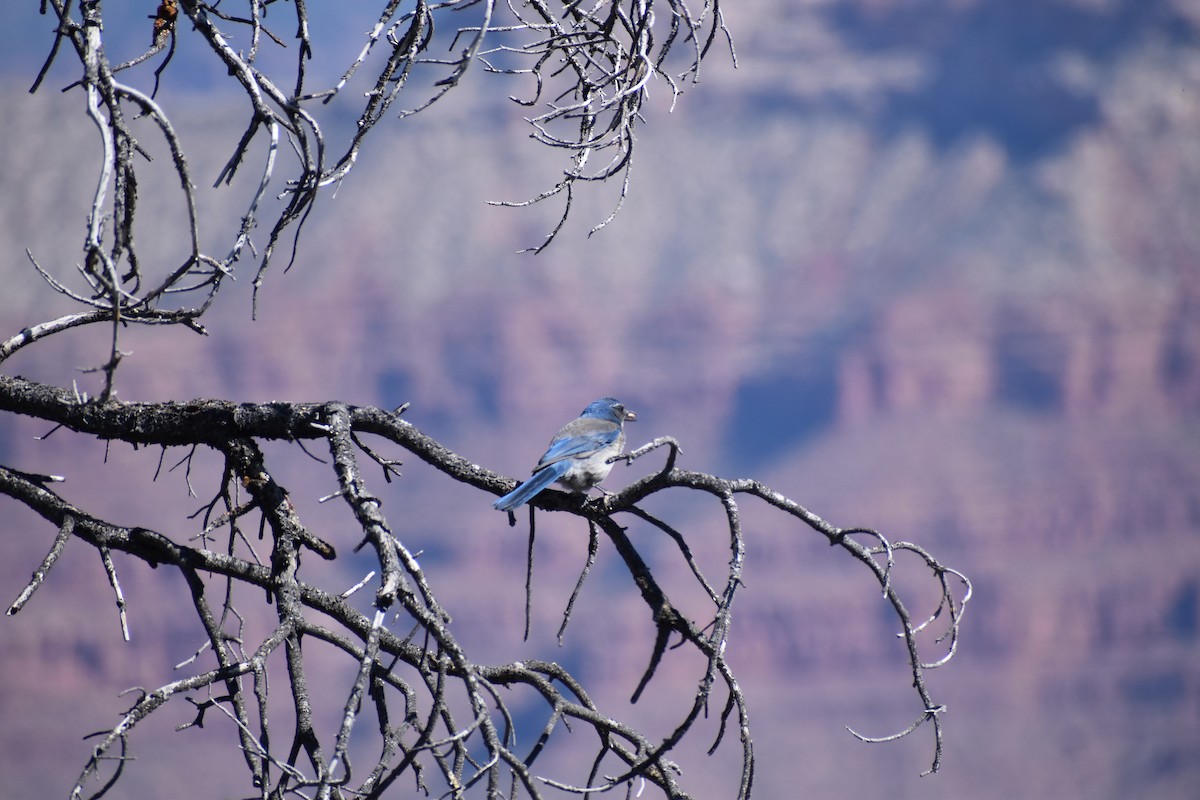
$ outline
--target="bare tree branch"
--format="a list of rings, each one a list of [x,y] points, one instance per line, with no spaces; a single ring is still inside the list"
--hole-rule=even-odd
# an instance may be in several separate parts
[[[536,515],[551,512],[575,516],[589,529],[588,555],[561,617],[560,641],[581,600],[581,588],[606,540],[618,555],[655,631],[630,700],[640,702],[678,649],[696,657],[695,688],[659,736],[649,736],[594,701],[581,681],[563,666],[538,660],[485,664],[457,637],[450,618],[454,593],[427,577],[397,518],[389,520],[360,463],[361,455],[381,467],[385,482],[399,476],[397,450],[431,465],[444,478],[498,496],[514,482],[460,456],[390,411],[335,402],[250,404],[209,398],[147,404],[117,400],[123,333],[130,325],[181,325],[199,333],[219,291],[252,261],[252,309],[281,248],[290,267],[321,195],[350,177],[371,132],[405,100],[398,121],[424,111],[467,80],[471,69],[522,84],[515,97],[536,141],[567,161],[560,177],[530,199],[500,203],[519,207],[561,197],[564,210],[536,250],[543,250],[563,230],[577,190],[615,181],[616,207],[591,232],[611,222],[630,190],[636,140],[652,85],[668,88],[672,107],[718,39],[730,40],[717,0],[530,2],[384,0],[332,86],[310,87],[309,62],[323,42],[302,0],[288,6],[297,26],[291,38],[266,24],[285,4],[163,0],[150,20],[151,48],[113,66],[103,44],[115,24],[97,0],[44,0],[57,21],[50,52],[31,90],[74,55],[72,91],[99,138],[94,184],[88,184],[81,264],[63,267],[28,254],[46,289],[78,310],[4,334],[0,362],[53,336],[90,325],[105,325],[99,389],[92,393],[0,374],[0,412],[49,423],[104,442],[161,448],[156,480],[171,446],[186,448],[178,463],[190,497],[197,452],[218,453],[216,489],[169,531],[116,523],[71,502],[50,487],[60,479],[0,465],[0,492],[37,514],[57,532],[47,553],[7,612],[14,615],[29,603],[71,538],[96,549],[114,594],[124,638],[130,638],[126,604],[112,553],[126,554],[121,563],[175,569],[185,581],[201,642],[178,667],[194,673],[141,693],[118,723],[100,737],[73,788],[72,797],[102,797],[123,777],[141,722],[168,705],[190,703],[195,715],[179,730],[227,724],[242,753],[247,783],[261,798],[383,798],[403,779],[420,792],[464,798],[475,786],[490,797],[546,797],[550,791],[588,794],[622,788],[631,796],[648,783],[666,798],[691,798],[679,745],[700,735],[708,710],[719,708],[710,754],[727,745],[739,760],[736,797],[751,796],[756,759],[746,698],[727,658],[748,547],[741,506],[749,497],[863,564],[877,578],[906,645],[918,707],[918,721],[898,734],[862,741],[891,741],[932,722],[935,772],[943,755],[940,713],[923,675],[954,657],[970,582],[915,543],[892,543],[872,528],[839,528],[757,480],[730,479],[679,468],[680,443],[665,436],[616,458],[627,463],[667,447],[662,469],[597,500],[548,490],[534,498],[529,513],[525,636],[530,629]],[[223,241],[203,228],[198,189],[168,95],[177,40],[192,36],[245,96],[247,118],[213,187],[237,194]],[[342,542],[309,527],[278,475],[288,474],[277,448],[320,471],[342,500],[354,547],[374,556],[366,578],[341,594],[317,584],[305,564],[335,560]],[[729,551],[723,575],[705,575],[693,554],[694,536],[671,518],[645,510],[643,500],[683,489],[719,503]],[[691,619],[635,546],[623,523],[648,527],[669,537],[693,581],[702,611]],[[916,557],[941,596],[936,609],[913,617],[892,579],[897,553]],[[586,772],[562,776],[546,754],[549,742],[581,727],[594,733]],[[152,153],[169,152],[167,187],[184,212],[168,222],[161,209],[138,206]],[[173,263],[143,257],[141,229],[162,225],[180,245]],[[359,767],[351,742],[373,711],[380,745],[373,763]],[[343,686],[328,687],[311,677],[320,657],[353,665]],[[354,104],[357,126],[345,136],[328,122],[333,99]],[[530,745],[516,731],[530,700],[546,720]],[[166,49],[149,94],[126,83]],[[342,714],[330,729],[313,709],[331,691]],[[263,53],[292,44],[290,67],[272,72]],[[251,595],[274,607],[264,632],[250,615]],[[346,599],[373,583],[375,608],[365,614]],[[263,167],[242,186],[237,173],[257,156]],[[269,686],[285,670],[286,691]]]
[[[624,563],[657,631],[646,668],[632,695],[635,703],[653,680],[673,637],[700,654],[706,663],[692,701],[669,734],[655,743],[600,712],[558,667],[552,677],[569,688],[569,697],[545,683],[549,667],[526,662],[495,666],[475,664],[450,631],[447,614],[416,561],[394,534],[359,472],[353,448],[354,435],[376,435],[433,465],[448,477],[499,496],[513,482],[457,456],[391,412],[336,403],[244,405],[215,400],[156,404],[77,402],[67,391],[0,375],[0,408],[60,424],[84,433],[141,445],[204,445],[225,453],[232,480],[246,488],[272,536],[270,567],[234,555],[177,543],[158,532],[114,526],[77,509],[29,478],[0,467],[0,489],[61,527],[73,520],[72,534],[103,550],[122,550],[150,564],[172,564],[187,574],[218,666],[200,683],[173,683],[141,701],[99,749],[126,743],[130,727],[179,690],[225,681],[224,703],[231,703],[243,737],[251,728],[242,688],[228,680],[229,672],[254,672],[282,644],[286,653],[296,724],[286,756],[275,755],[264,728],[247,751],[251,773],[260,780],[266,763],[282,764],[275,790],[285,794],[307,786],[327,797],[349,779],[345,744],[370,681],[381,681],[371,698],[378,709],[388,709],[390,692],[397,691],[410,724],[415,702],[428,704],[427,722],[398,737],[385,726],[386,746],[358,790],[374,797],[419,761],[460,792],[481,779],[498,786],[504,771],[531,796],[541,797],[541,786],[569,785],[530,770],[556,719],[573,719],[593,727],[600,736],[597,766],[610,754],[624,763],[624,770],[601,779],[596,771],[578,789],[598,790],[648,780],[670,797],[687,797],[669,754],[688,736],[714,699],[723,706],[712,751],[720,747],[730,723],[738,730],[743,764],[738,797],[750,795],[755,760],[745,697],[725,657],[746,548],[737,496],[747,494],[792,517],[869,568],[885,589],[906,643],[922,717],[901,734],[862,741],[891,741],[930,721],[936,734],[931,772],[940,767],[942,740],[939,711],[925,684],[924,671],[946,663],[952,658],[971,583],[910,542],[866,547],[850,537],[863,532],[885,542],[877,532],[836,527],[781,494],[753,480],[731,480],[672,467],[643,478],[614,495],[591,500],[558,492],[545,492],[533,500],[535,508],[579,515],[611,542]],[[257,440],[296,440],[326,438],[342,495],[378,562],[377,610],[397,606],[422,635],[401,639],[391,633],[379,613],[369,618],[303,580],[297,554],[311,539],[284,489],[272,479]],[[713,603],[710,619],[696,623],[679,611],[614,516],[626,512],[660,530],[674,530],[636,505],[657,493],[680,489],[710,493],[723,507],[729,534],[730,559],[720,588],[709,585],[696,568],[682,532],[673,531],[682,556]],[[207,610],[206,592],[194,576],[205,571],[266,589],[275,600],[279,622],[251,662],[229,658],[221,626]],[[313,637],[333,645],[359,664],[338,731],[323,745],[312,719],[302,640]],[[913,552],[923,560],[942,593],[940,609],[918,623],[889,581],[890,565],[877,559],[893,551]],[[551,706],[552,718],[534,750],[520,755],[508,744],[512,721],[498,688],[531,688]],[[917,637],[941,613],[949,614],[948,648],[938,659],[925,660]],[[467,700],[469,719],[460,721],[451,710],[454,695]],[[669,444],[671,464],[679,448],[671,439],[632,452],[640,455]],[[399,663],[417,671],[411,683],[395,673]],[[310,621],[317,612],[346,635]],[[425,701],[414,700],[415,687],[425,687]],[[228,620],[232,601],[226,593],[223,616]],[[482,748],[489,758],[475,760],[474,748]]]
[[[536,110],[528,119],[536,142],[567,153],[572,164],[552,187],[525,201],[502,201],[501,205],[526,206],[560,195],[566,199],[558,223],[535,250],[542,250],[563,230],[577,182],[596,183],[621,175],[617,206],[592,232],[611,222],[629,190],[635,135],[653,78],[667,82],[674,105],[683,82],[697,79],[702,60],[719,32],[729,39],[718,3],[705,2],[697,13],[682,0],[667,0],[664,35],[653,3],[601,1],[591,5],[537,1],[522,6],[477,0],[460,3],[417,1],[410,11],[396,0],[388,0],[338,82],[326,89],[306,90],[306,66],[314,47],[305,3],[295,3],[298,49],[291,89],[258,66],[261,48],[287,44],[265,27],[262,0],[247,0],[244,17],[211,3],[163,1],[152,18],[151,49],[114,67],[109,63],[102,36],[106,23],[99,1],[46,0],[59,23],[52,50],[32,90],[40,86],[64,39],[72,43],[83,77],[68,88],[82,87],[86,112],[98,130],[103,150],[88,220],[81,274],[97,314],[73,318],[73,326],[107,320],[111,326],[109,357],[98,369],[104,374],[103,400],[115,392],[114,375],[123,357],[118,341],[123,323],[175,323],[201,330],[199,322],[227,277],[234,275],[257,227],[269,230],[253,278],[255,302],[279,247],[291,236],[292,263],[301,231],[322,189],[336,185],[350,174],[365,141],[404,90],[429,94],[400,117],[427,109],[462,81],[472,63],[480,63],[485,73],[533,78],[534,93],[517,104]],[[155,70],[155,91],[149,96],[116,79],[176,42],[179,11],[189,20],[188,35],[198,36],[244,92],[251,109],[249,123],[215,184],[230,184],[260,133],[265,133],[263,171],[241,214],[241,224],[223,256],[203,252],[196,193],[181,140],[156,96],[171,55]],[[187,214],[188,258],[153,281],[137,257],[135,215],[144,147],[139,144],[128,113],[131,106],[135,118],[150,120],[169,149]],[[357,81],[372,52],[386,44],[390,49],[367,91],[353,135],[343,147],[331,144],[318,110]],[[274,220],[260,219],[262,202],[272,188],[286,201]],[[441,71],[445,76],[422,88],[409,85],[415,69]],[[439,19],[448,23],[450,59],[434,55],[447,42],[433,32]],[[241,52],[229,44],[235,28],[249,33],[250,49]],[[291,160],[279,160],[280,139],[288,141]],[[60,329],[52,326],[38,330],[43,337]],[[10,341],[1,361],[18,345]],[[608,161],[593,167],[596,156]]]

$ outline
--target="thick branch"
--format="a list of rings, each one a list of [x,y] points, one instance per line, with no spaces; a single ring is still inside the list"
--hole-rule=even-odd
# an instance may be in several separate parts
[[[96,437],[139,445],[207,445],[225,453],[227,478],[250,493],[248,507],[260,511],[273,543],[269,567],[237,556],[232,533],[228,553],[180,545],[157,531],[113,525],[86,513],[50,491],[39,477],[0,467],[0,490],[102,551],[120,550],[152,564],[172,564],[189,576],[208,637],[225,671],[237,663],[224,650],[222,628],[206,613],[193,576],[206,572],[267,590],[277,603],[278,627],[257,650],[253,668],[263,730],[252,741],[239,687],[229,688],[244,750],[262,754],[247,761],[262,786],[267,763],[281,768],[277,791],[313,784],[327,793],[339,779],[334,762],[344,764],[350,706],[329,758],[312,720],[302,640],[313,636],[357,658],[356,678],[348,696],[360,699],[372,674],[384,682],[372,698],[384,719],[390,691],[400,693],[410,721],[415,719],[411,684],[390,677],[399,664],[414,671],[426,693],[427,715],[407,743],[385,727],[386,753],[402,753],[399,766],[379,761],[363,785],[364,794],[377,797],[406,769],[419,770],[426,754],[452,788],[485,780],[493,786],[502,768],[533,797],[541,794],[530,768],[542,745],[522,757],[512,751],[507,731],[513,723],[497,686],[524,686],[539,693],[553,709],[544,737],[565,717],[586,722],[602,737],[589,788],[593,790],[649,780],[671,798],[687,797],[668,755],[688,736],[713,701],[724,695],[713,751],[719,746],[730,724],[736,725],[743,750],[738,798],[750,795],[755,759],[744,696],[725,658],[746,549],[737,498],[749,495],[792,517],[866,565],[875,574],[895,612],[906,643],[924,721],[932,721],[935,743],[932,771],[940,766],[942,738],[939,711],[924,681],[923,671],[947,663],[954,653],[970,582],[914,544],[889,542],[875,530],[839,528],[756,480],[727,479],[674,467],[679,445],[665,437],[633,452],[627,458],[641,457],[664,445],[670,448],[663,469],[598,500],[551,490],[535,497],[532,507],[575,514],[606,535],[625,564],[657,630],[648,665],[633,695],[636,702],[671,652],[666,645],[674,635],[705,659],[692,702],[668,734],[655,743],[599,713],[569,676],[553,675],[570,688],[571,700],[544,684],[548,669],[524,663],[490,668],[475,663],[447,625],[448,618],[412,555],[395,536],[360,471],[357,460],[358,434],[379,435],[457,480],[498,496],[512,486],[512,480],[466,461],[390,411],[332,403],[237,404],[215,400],[168,403],[89,402],[65,390],[0,375],[0,409],[63,425]],[[317,439],[327,439],[339,488],[379,563],[378,606],[402,608],[420,635],[401,638],[347,604],[344,598],[306,584],[300,572],[299,547],[306,546],[332,559],[335,549],[306,530],[284,488],[273,480],[257,441]],[[700,573],[682,533],[636,505],[657,492],[679,488],[706,493],[721,503],[729,533],[730,556],[723,583],[713,585]],[[680,612],[613,515],[626,512],[668,534],[713,604],[711,618],[693,621]],[[270,755],[263,662],[282,644],[287,657],[296,726],[287,758]],[[937,612],[916,622],[891,582],[894,552],[917,554],[937,580],[942,596]],[[944,657],[923,660],[917,638],[942,611],[948,612],[949,644]],[[601,780],[596,770],[608,753],[624,762],[624,772]],[[324,614],[346,637],[312,624],[309,613]],[[467,721],[459,721],[453,710],[454,691],[470,710]],[[304,751],[316,775],[305,778],[295,760]],[[240,513],[224,515],[220,523],[235,527]],[[227,592],[223,616],[237,613]],[[241,507],[223,491],[227,508]],[[127,731],[110,740],[124,744]]]

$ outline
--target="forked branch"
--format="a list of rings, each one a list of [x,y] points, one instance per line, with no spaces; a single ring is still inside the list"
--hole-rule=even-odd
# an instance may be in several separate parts
[[[891,736],[871,737],[855,733],[863,742],[886,742],[912,733],[929,721],[935,734],[931,772],[941,767],[941,707],[930,695],[923,672],[949,663],[955,651],[971,582],[916,544],[889,541],[873,529],[838,528],[758,481],[727,479],[674,467],[680,448],[666,437],[629,453],[631,459],[667,446],[666,466],[615,494],[593,499],[547,490],[533,499],[534,515],[552,510],[578,516],[612,545],[624,564],[655,631],[641,679],[629,689],[636,703],[673,652],[682,646],[702,657],[692,699],[681,707],[669,732],[654,741],[596,705],[578,681],[560,666],[527,661],[496,665],[474,659],[450,627],[446,593],[429,580],[370,490],[358,465],[357,442],[367,435],[429,463],[448,478],[499,496],[512,482],[458,456],[392,412],[340,404],[237,404],[215,400],[153,404],[85,402],[62,390],[0,375],[0,407],[104,439],[139,445],[210,447],[226,455],[222,486],[213,502],[235,510],[204,523],[205,536],[179,536],[115,525],[67,502],[35,476],[0,467],[0,490],[48,520],[60,535],[10,613],[17,613],[70,537],[107,552],[120,551],[148,564],[173,566],[186,577],[208,646],[183,663],[200,671],[145,694],[97,747],[78,784],[100,777],[112,747],[127,751],[140,721],[177,696],[220,711],[234,723],[253,783],[283,795],[329,796],[346,790],[378,798],[404,774],[433,791],[440,785],[456,797],[483,783],[494,796],[543,797],[547,786],[587,793],[648,782],[669,798],[687,798],[686,773],[672,756],[683,741],[696,736],[709,708],[721,708],[710,752],[720,749],[731,728],[737,731],[741,768],[736,797],[750,796],[755,760],[748,705],[725,653],[737,642],[733,619],[748,545],[741,525],[741,496],[753,497],[824,538],[872,570],[893,610],[907,647],[920,713],[912,727]],[[307,582],[299,555],[303,547],[335,558],[334,549],[308,532],[285,488],[276,482],[259,442],[325,440],[333,458],[319,468],[331,470],[354,524],[375,555],[376,614],[364,615],[337,595]],[[645,498],[682,489],[711,495],[720,505],[728,534],[728,564],[719,581],[705,576],[691,554],[687,532],[640,507]],[[622,514],[669,534],[712,606],[699,620],[683,613],[618,521]],[[313,688],[305,674],[316,647],[355,663],[339,726],[322,732],[311,714]],[[595,730],[597,746],[591,771],[573,782],[543,771],[544,745],[569,721]],[[938,609],[914,618],[891,580],[896,554],[914,554],[926,568],[942,596]],[[352,784],[347,745],[367,697],[375,708],[383,743],[376,761]],[[257,587],[273,599],[276,625],[257,645],[245,640],[238,586]],[[266,691],[266,665],[283,658],[296,727],[290,742],[269,728],[270,707],[284,695]],[[541,699],[548,721],[530,750],[517,750],[511,704],[526,691]],[[262,564],[237,529],[250,513],[259,513],[272,550],[269,563]],[[936,619],[944,619],[942,634],[925,644]],[[224,527],[228,546],[210,549]],[[249,493],[249,502],[238,500],[236,486]],[[922,655],[932,647],[942,648],[935,658]],[[578,600],[578,584],[563,623]],[[588,565],[599,540],[593,535]]]

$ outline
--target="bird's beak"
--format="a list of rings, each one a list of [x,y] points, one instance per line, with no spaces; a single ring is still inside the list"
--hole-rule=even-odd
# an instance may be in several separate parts
[[[624,419],[626,421],[636,421],[637,417],[636,413],[632,411],[626,411]]]

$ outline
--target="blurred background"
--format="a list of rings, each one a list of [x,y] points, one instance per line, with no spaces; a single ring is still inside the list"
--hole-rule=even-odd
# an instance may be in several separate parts
[[[840,526],[865,525],[922,545],[975,582],[957,658],[928,675],[935,699],[947,705],[943,771],[923,779],[934,749],[928,729],[892,745],[859,744],[842,726],[877,736],[901,730],[920,714],[889,610],[865,571],[791,521],[746,504],[748,568],[729,648],[750,705],[758,754],[756,797],[1194,798],[1200,786],[1200,32],[1196,0],[768,0],[723,8],[737,47],[737,69],[716,50],[670,114],[668,86],[658,86],[639,137],[630,196],[615,222],[588,238],[615,202],[615,185],[583,193],[560,239],[537,257],[516,251],[542,242],[561,208],[499,209],[486,200],[521,200],[552,184],[567,162],[532,142],[520,109],[503,98],[522,87],[477,70],[444,101],[416,117],[386,123],[337,194],[319,199],[289,272],[277,256],[252,319],[249,270],[221,293],[204,338],[182,331],[130,330],[118,385],[121,399],[331,400],[409,408],[406,418],[466,458],[515,477],[526,474],[554,430],[595,397],[613,393],[638,412],[632,443],[670,433],[683,444],[682,466],[727,477],[754,476]],[[637,708],[627,702],[650,653],[649,621],[632,584],[605,547],[562,649],[552,636],[587,548],[579,520],[540,518],[533,640],[520,642],[525,537],[478,495],[411,464],[393,485],[373,477],[392,525],[425,564],[462,637],[498,660],[540,656],[576,666],[618,717],[667,726],[658,702],[693,692],[695,664],[669,662]],[[92,747],[81,735],[115,725],[128,687],[165,684],[202,641],[177,579],[119,559],[134,641],[123,644],[103,568],[90,549],[73,546],[25,611],[0,623],[0,760],[5,798],[65,795]],[[0,9],[0,275],[0,338],[69,310],[28,266],[26,247],[55,274],[69,276],[80,254],[99,144],[62,58],[37,96],[26,93],[52,44],[52,23],[29,1]],[[68,474],[62,493],[119,523],[155,526],[182,542],[201,526],[180,518],[212,498],[221,474],[212,458],[167,471],[187,453],[157,453],[100,444],[3,416],[0,460],[15,468]],[[188,146],[211,246],[236,223],[255,170],[231,187],[209,191],[249,115],[182,24],[179,49],[158,94]],[[190,717],[185,706],[133,739],[137,756],[113,797],[247,795],[228,722],[174,734]],[[0,498],[0,596],[12,602],[55,534],[12,501]],[[83,330],[27,349],[5,371],[67,385],[107,357],[107,336]],[[311,525],[349,554],[353,528],[315,499],[331,492],[329,470],[279,446],[276,467]],[[715,578],[729,556],[717,504],[692,497],[659,505]],[[310,8],[319,36],[312,75],[335,81],[372,21],[339,8]],[[144,182],[144,260],[178,258],[174,228],[150,220],[180,213],[166,164],[162,186]],[[105,45],[113,62],[136,56],[147,44],[153,3],[106,11]],[[733,753],[685,761],[685,784],[727,797]],[[636,526],[630,532],[666,580],[683,577],[675,550]],[[368,563],[349,556],[315,574],[332,588],[354,585]],[[612,487],[655,467],[616,468]],[[155,61],[125,79],[149,89]],[[350,681],[333,675],[335,712]]]

